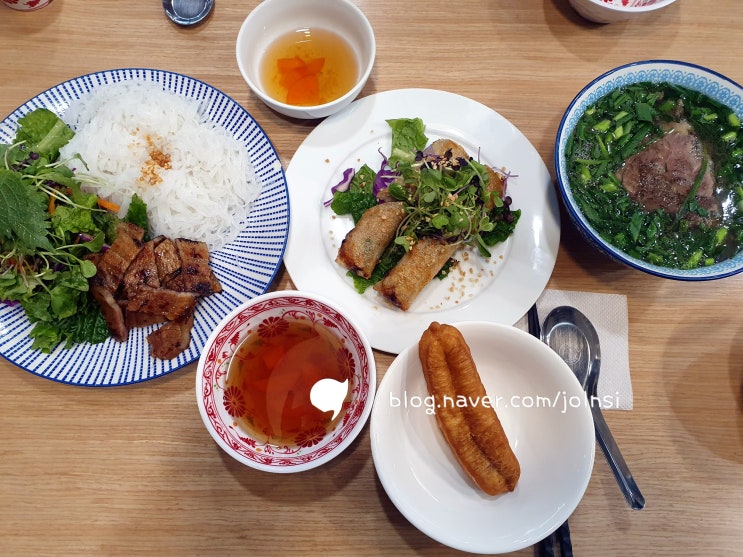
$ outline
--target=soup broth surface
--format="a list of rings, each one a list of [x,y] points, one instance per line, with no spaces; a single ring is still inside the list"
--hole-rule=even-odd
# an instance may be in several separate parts
[[[569,184],[575,200],[592,226],[605,240],[633,257],[664,267],[687,269],[712,265],[736,255],[743,244],[743,130],[740,119],[731,109],[701,93],[668,83],[643,82],[621,87],[601,98],[584,112],[568,140],[565,152]]]

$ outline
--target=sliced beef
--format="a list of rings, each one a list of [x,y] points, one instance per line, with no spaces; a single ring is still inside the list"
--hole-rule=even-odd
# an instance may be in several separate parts
[[[701,142],[689,126],[675,126],[660,139],[650,144],[643,150],[629,158],[616,174],[631,198],[649,211],[661,209],[672,215],[676,215],[690,192],[697,177],[701,170],[702,162],[706,156]],[[715,181],[711,162],[707,157],[707,167],[696,195],[696,199],[700,206],[712,213],[719,213],[721,209],[720,202],[714,198]]]

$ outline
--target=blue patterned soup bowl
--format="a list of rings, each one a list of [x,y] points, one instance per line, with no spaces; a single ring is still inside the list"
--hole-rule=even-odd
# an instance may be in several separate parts
[[[197,405],[206,428],[220,448],[241,463],[262,471],[285,473],[304,471],[328,462],[348,448],[361,431],[369,418],[376,388],[376,368],[372,349],[363,333],[350,317],[332,303],[316,295],[297,291],[282,291],[260,295],[244,303],[229,314],[214,328],[205,345],[198,363],[196,378]]]
[[[650,60],[623,65],[607,72],[587,84],[570,103],[558,127],[554,155],[558,187],[570,220],[589,243],[616,261],[659,277],[688,281],[710,280],[731,276],[743,270],[743,94],[741,85],[714,71],[682,61]]]

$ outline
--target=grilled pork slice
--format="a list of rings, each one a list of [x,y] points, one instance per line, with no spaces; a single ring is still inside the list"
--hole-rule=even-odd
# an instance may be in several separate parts
[[[180,263],[180,272],[165,282],[166,287],[183,292],[190,292],[200,296],[204,296],[221,291],[221,286],[209,266],[209,254],[206,243],[186,239],[179,238],[174,241]]]
[[[125,323],[124,314],[121,307],[117,302],[112,293],[106,287],[99,285],[92,285],[90,291],[95,300],[99,303],[102,313],[112,337],[116,340],[122,342],[127,340],[128,336],[128,329]]]
[[[150,352],[153,357],[161,359],[171,359],[176,357],[189,346],[191,337],[191,332],[194,322],[193,312],[188,315],[173,321],[169,321],[148,336],[147,340],[150,345]]]
[[[154,250],[156,266],[161,284],[165,284],[181,271],[181,260],[174,242],[170,238],[159,237],[154,240],[155,246]]]
[[[221,291],[221,285],[209,266],[209,252],[205,243],[182,239],[174,240],[161,236],[143,244],[144,230],[134,225],[123,223],[117,227],[117,236],[111,247],[104,253],[88,258],[97,266],[97,273],[90,281],[92,294],[99,304],[113,339],[125,341],[131,328],[165,323],[148,336],[152,357],[172,359],[189,346],[197,298]]]
[[[112,294],[116,294],[123,281],[125,273],[134,259],[142,248],[142,240],[144,236],[144,230],[133,224],[121,222],[117,226],[117,235],[109,249],[102,254],[97,264],[97,271],[93,282],[109,290]]]
[[[146,286],[141,286],[129,300],[126,307],[126,311],[136,312],[156,315],[161,316],[169,320],[173,320],[181,318],[186,315],[193,312],[197,299],[195,294],[187,292],[179,292],[174,290],[163,288],[154,288]]]
[[[131,330],[132,328],[143,327],[163,323],[167,321],[166,316],[135,311],[124,311],[124,321],[127,329]]]
[[[160,287],[159,275],[155,261],[154,247],[154,243],[151,241],[144,244],[127,269],[123,278],[123,291],[126,299],[131,299],[140,287],[145,286],[156,288]]]

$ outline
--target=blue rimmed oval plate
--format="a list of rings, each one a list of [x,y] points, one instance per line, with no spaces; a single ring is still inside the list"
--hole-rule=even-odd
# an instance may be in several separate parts
[[[256,178],[261,184],[261,192],[251,208],[247,224],[236,239],[211,255],[211,266],[222,284],[223,292],[200,300],[197,308],[190,346],[173,360],[159,360],[151,357],[146,339],[152,328],[133,329],[123,344],[110,339],[98,345],[81,344],[69,349],[59,346],[49,355],[32,348],[28,334],[32,326],[19,306],[0,302],[0,354],[12,363],[34,374],[63,383],[87,386],[111,386],[135,383],[163,376],[198,359],[211,330],[229,313],[243,302],[265,292],[276,274],[282,260],[289,230],[289,203],[287,185],[279,157],[265,132],[244,108],[224,93],[202,81],[177,73],[153,69],[115,69],[88,74],[61,83],[31,98],[0,122],[0,142],[9,143],[14,137],[18,119],[35,108],[46,107],[62,117],[71,102],[93,90],[123,81],[155,82],[164,89],[200,101],[210,120],[228,131],[249,152]]]

